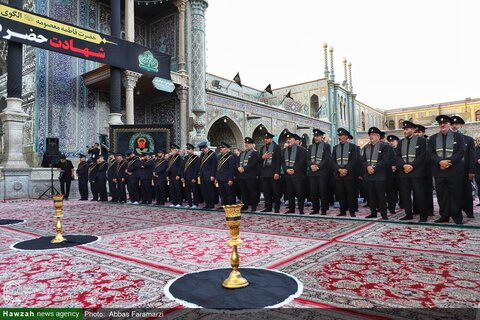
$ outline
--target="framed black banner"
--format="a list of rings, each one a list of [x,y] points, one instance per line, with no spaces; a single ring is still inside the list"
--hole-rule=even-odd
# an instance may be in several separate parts
[[[138,44],[75,26],[56,20],[8,6],[0,3],[0,38],[21,43],[28,45],[85,59],[94,61],[151,76],[170,80],[170,70],[171,56],[145,47]]]
[[[132,150],[137,154],[148,152],[156,152],[161,148],[168,151],[172,139],[173,129],[173,125],[115,125],[110,127],[110,150],[124,153],[128,150]]]

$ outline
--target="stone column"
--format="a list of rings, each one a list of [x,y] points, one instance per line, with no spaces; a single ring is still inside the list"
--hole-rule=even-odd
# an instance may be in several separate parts
[[[134,0],[125,0],[125,37],[127,41],[134,42],[135,40],[134,19]]]
[[[126,125],[134,125],[134,89],[138,80],[142,75],[138,73],[128,70],[123,72],[123,76],[122,79],[124,88],[125,86],[126,104]]]
[[[185,52],[185,9],[186,5],[185,0],[178,0],[176,4],[179,12],[179,26],[178,35],[179,51],[178,62],[179,60],[178,68],[179,68],[178,72],[182,74],[186,74]]]
[[[122,125],[123,123],[121,119],[121,69],[111,66],[110,69],[110,112],[109,125]],[[120,1],[116,0],[110,0],[111,8],[111,35],[114,37],[121,38],[121,16]]]
[[[191,73],[191,79],[192,107],[192,111],[195,116],[194,121],[194,135],[192,138],[194,145],[201,141],[206,140],[206,135],[205,131],[206,123],[206,85],[205,87],[206,75],[205,48],[205,11],[208,6],[208,2],[205,0],[191,0],[192,30],[191,28],[192,38]]]
[[[188,131],[188,108],[187,104],[188,98],[188,90],[187,88],[182,86],[177,86],[176,91],[177,95],[180,101],[180,141],[182,148],[186,145],[185,144],[189,142]]]

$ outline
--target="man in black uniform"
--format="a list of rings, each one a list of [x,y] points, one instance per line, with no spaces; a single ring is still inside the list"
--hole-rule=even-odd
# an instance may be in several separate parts
[[[101,154],[97,159],[97,174],[95,184],[96,184],[99,196],[99,200],[103,202],[108,201],[108,196],[106,186],[107,181],[107,177],[106,173],[108,168],[108,164],[105,161],[104,157]]]
[[[400,141],[397,148],[396,161],[399,184],[400,198],[405,211],[406,216],[399,219],[402,220],[413,220],[412,191],[413,193],[413,201],[416,205],[420,218],[419,222],[426,222],[428,214],[427,209],[427,202],[425,197],[426,189],[424,184],[426,172],[432,169],[427,165],[426,157],[427,141],[422,137],[418,137],[413,133],[416,128],[415,124],[409,121],[404,121],[403,126],[405,138]]]
[[[330,170],[330,163],[331,147],[323,141],[324,132],[319,129],[314,129],[313,132],[314,137],[312,142],[315,142],[308,147],[307,166],[307,174],[309,181],[310,193],[312,204],[312,210],[310,215],[319,214],[321,202],[322,215],[326,215],[329,206],[328,189]]]
[[[152,175],[154,163],[151,159],[152,154],[148,152],[141,157],[140,176],[141,191],[142,197],[142,202],[139,204],[151,204],[153,195],[152,184],[153,175]]]
[[[96,164],[97,162],[97,160],[100,154],[100,147],[99,143],[95,143],[93,147],[88,147],[88,153],[90,156],[89,161],[90,161]]]
[[[79,200],[83,201],[88,200],[88,164],[86,161],[86,156],[83,154],[79,154],[79,157],[80,161],[78,166],[76,172],[78,179],[78,184],[80,196],[81,196]]]
[[[203,153],[200,158],[200,164],[198,180],[201,188],[202,196],[205,202],[203,209],[213,209],[215,201],[215,188],[214,184],[218,159],[214,152],[208,148],[207,142],[203,142],[198,145],[199,150]]]
[[[127,177],[127,186],[129,194],[130,203],[135,204],[139,204],[139,199],[140,195],[139,184],[140,179],[139,176],[140,171],[141,163],[140,159],[136,156],[132,150],[128,150],[126,154],[128,155],[128,162],[126,171]]]
[[[96,180],[98,168],[97,163],[98,162],[89,160],[88,177],[88,179],[90,183],[90,189],[92,194],[92,198],[91,201],[98,201],[98,190],[96,184]]]
[[[184,185],[187,204],[189,208],[197,208],[199,204],[199,194],[198,177],[200,164],[200,160],[198,156],[194,154],[195,146],[189,143],[186,144],[187,152],[187,156],[184,162],[184,166],[182,178],[182,181]],[[193,197],[191,196],[193,192]]]
[[[467,135],[463,134],[466,149],[465,154],[463,159],[465,171],[464,178],[462,209],[466,214],[468,218],[474,218],[473,209],[472,184],[471,184],[475,177],[475,161],[476,163],[475,144],[473,138]],[[451,131],[460,133],[460,130],[465,123],[465,121],[459,116],[453,116],[451,124]]]
[[[167,170],[170,189],[171,201],[172,202],[171,206],[180,207],[182,206],[183,197],[182,194],[182,183],[181,179],[183,172],[184,165],[181,157],[178,152],[180,148],[177,144],[172,143],[170,146],[170,155],[169,162]]]
[[[433,209],[434,208],[433,201],[433,183],[432,170],[428,169],[425,172],[425,179],[424,183],[425,187],[424,193],[426,202],[425,203],[427,214],[429,216],[434,216]],[[425,138],[427,141],[426,149],[425,168],[431,168],[431,164],[430,153],[429,149],[428,138],[426,134],[426,128],[422,125],[416,124],[416,128],[415,133],[416,136]],[[414,198],[413,207],[413,214],[419,214],[419,210],[417,208],[415,199]]]
[[[463,224],[463,219],[461,211],[462,208],[463,190],[465,169],[462,160],[465,153],[465,143],[462,133],[454,132],[450,129],[451,123],[451,118],[445,115],[439,115],[436,119],[439,125],[440,132],[431,136],[428,141],[433,175],[435,179],[435,183],[438,205],[439,203],[441,217],[434,221],[441,223],[448,222],[451,215],[456,224]]]
[[[263,137],[265,145],[261,147],[260,154],[262,160],[260,176],[262,181],[262,186],[265,203],[265,209],[261,212],[271,212],[274,206],[275,213],[279,213],[281,197],[281,182],[280,178],[281,162],[281,147],[273,141],[274,135],[268,132],[264,132]]]
[[[299,212],[300,214],[304,214],[304,208],[305,192],[303,182],[305,176],[307,164],[307,150],[296,143],[296,135],[288,131],[287,131],[285,135],[287,139],[288,147],[283,150],[282,165],[285,175],[286,197],[289,203],[289,209],[286,213],[288,214],[295,213],[295,197],[297,197]]]
[[[111,202],[116,202],[118,201],[116,189],[116,185],[115,181],[116,177],[117,161],[115,157],[115,153],[110,151],[109,154],[107,173],[108,184],[109,188],[109,193],[111,197]]]
[[[236,156],[232,153],[230,151],[231,146],[225,142],[221,142],[220,149],[220,158],[219,156],[216,172],[216,181],[218,185],[218,189],[222,206],[227,205],[231,205],[236,203],[236,198],[235,193],[233,188],[234,182],[234,178],[237,167],[237,163]]]
[[[396,163],[396,155],[399,138],[395,135],[388,135],[386,138],[390,147],[391,147],[390,153],[391,159],[391,165],[389,169],[387,169],[387,188],[386,192],[387,196],[387,208],[390,213],[395,213],[396,206],[399,201],[399,194],[398,177]]]
[[[370,142],[364,147],[362,159],[365,172],[364,177],[364,182],[367,187],[371,214],[365,218],[377,218],[377,209],[379,210],[382,218],[387,220],[386,196],[385,191],[387,178],[386,173],[387,169],[391,169],[391,155],[389,149],[390,147],[380,141],[381,131],[375,127],[371,127],[368,131]]]
[[[476,144],[475,151],[476,155],[475,172],[475,179],[477,186],[477,190],[479,201],[480,199],[480,137],[477,137],[476,140]],[[477,206],[480,206],[480,203],[478,203]]]
[[[336,197],[340,205],[340,212],[337,216],[345,216],[348,209],[351,217],[355,217],[355,212],[358,192],[356,190],[355,179],[359,178],[357,170],[359,153],[357,150],[356,145],[347,141],[350,134],[346,129],[340,128],[337,130],[339,142],[333,149],[331,156],[331,168],[333,169],[335,184]]]
[[[240,155],[238,162],[238,182],[240,185],[240,190],[241,192],[243,205],[242,210],[247,210],[250,205],[251,207],[251,211],[255,213],[259,200],[259,170],[261,163],[261,159],[259,153],[254,148],[254,140],[249,137],[244,138],[245,146],[245,150]]]
[[[59,177],[61,189],[61,192],[64,196],[64,200],[68,200],[70,192],[71,182],[74,178],[74,167],[71,161],[66,159],[66,156],[62,154],[61,156],[60,154],[60,160],[57,166],[57,169],[60,173]]]
[[[166,190],[167,186],[166,184],[167,176],[168,162],[165,158],[166,151],[163,149],[159,149],[157,152],[157,158],[153,170],[154,183],[155,187],[155,191],[156,205],[165,205],[166,197]]]
[[[126,203],[126,193],[125,186],[127,182],[127,178],[126,171],[128,163],[124,158],[123,154],[119,152],[116,153],[116,157],[117,163],[115,173],[115,181],[114,179],[116,189],[115,192],[115,196],[117,200],[121,203]]]

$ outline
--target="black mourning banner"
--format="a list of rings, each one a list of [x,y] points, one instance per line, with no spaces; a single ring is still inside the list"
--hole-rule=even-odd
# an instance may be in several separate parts
[[[0,3],[0,38],[44,49],[98,62],[116,67],[133,71],[150,76],[170,80],[170,56],[153,50],[134,43],[96,32],[84,29],[49,18],[5,5]]]
[[[119,125],[117,126],[110,126],[110,138],[111,144],[110,149],[111,151],[124,153],[128,150],[131,150],[137,154],[152,152],[156,152],[161,148],[168,151],[169,146],[172,141],[173,127],[172,125]]]

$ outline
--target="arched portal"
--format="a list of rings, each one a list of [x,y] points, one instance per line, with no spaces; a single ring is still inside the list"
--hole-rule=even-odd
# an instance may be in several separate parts
[[[207,137],[209,141],[211,146],[215,147],[219,146],[222,141],[228,143],[233,147],[237,147],[243,150],[243,138],[239,127],[233,120],[228,117],[222,117],[212,123],[212,124],[208,130]]]
[[[252,134],[252,139],[255,141],[256,145],[255,149],[258,150],[264,145],[263,138],[263,134],[266,130],[265,126],[263,124],[259,124],[255,129]]]
[[[283,148],[283,146],[286,142],[286,132],[289,130],[285,129],[283,130],[282,130],[280,134],[278,139],[278,143],[281,148]]]

